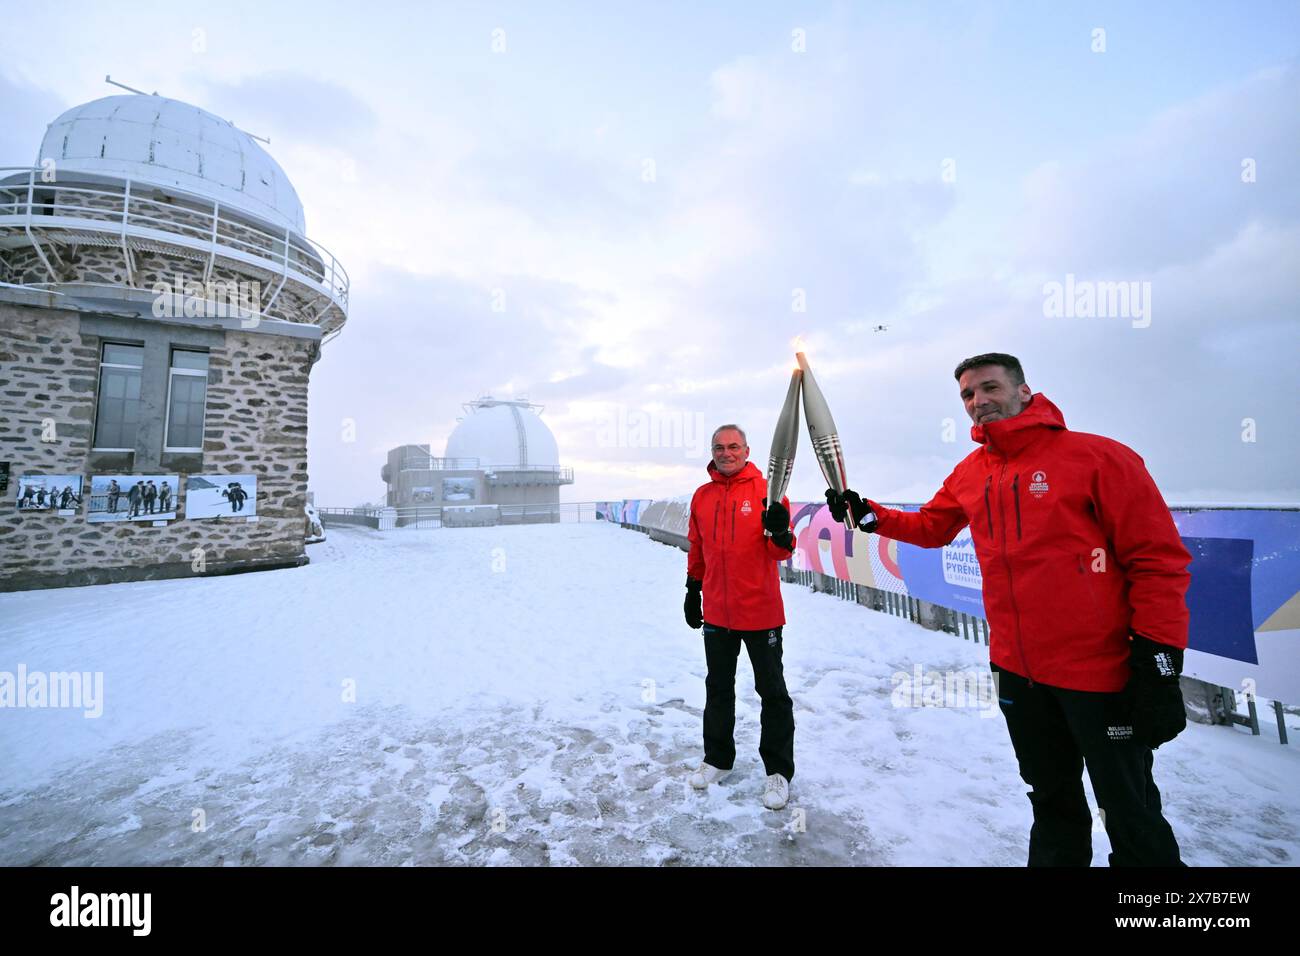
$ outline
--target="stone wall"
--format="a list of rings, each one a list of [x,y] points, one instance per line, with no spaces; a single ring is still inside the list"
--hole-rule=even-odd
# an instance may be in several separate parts
[[[113,318],[0,301],[0,461],[10,462],[10,485],[0,506],[0,591],[164,577],[196,576],[191,563],[201,550],[208,574],[305,564],[303,508],[307,489],[307,400],[309,371],[318,346],[310,341],[241,330],[204,330],[212,338],[203,453],[185,456],[188,468],[179,469],[157,449],[123,453],[116,469],[91,451],[101,338],[84,327],[99,329]],[[19,477],[25,473],[81,474],[84,500],[88,502],[91,474],[170,473],[179,470],[178,513],[182,516],[157,529],[146,522],[87,523],[85,503],[78,507],[76,517],[59,518],[52,512],[18,512],[14,502]],[[258,476],[257,523],[185,518],[185,477],[191,473],[254,473]],[[183,341],[185,330],[152,320],[127,320],[174,332]],[[42,441],[46,421],[53,422],[53,441]]]

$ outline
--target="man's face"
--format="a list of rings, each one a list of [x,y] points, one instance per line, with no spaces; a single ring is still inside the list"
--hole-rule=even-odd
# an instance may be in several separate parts
[[[742,469],[748,461],[749,449],[739,431],[733,429],[721,430],[714,436],[712,448],[713,461],[718,471],[727,476],[733,475]]]
[[[1014,385],[1006,368],[998,365],[991,365],[967,369],[959,379],[960,394],[967,412],[975,425],[986,425],[990,422],[1013,417],[1021,412],[1033,395],[1027,384]]]

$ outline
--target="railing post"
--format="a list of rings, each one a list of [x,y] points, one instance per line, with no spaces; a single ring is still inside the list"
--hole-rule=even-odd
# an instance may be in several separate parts
[[[131,181],[128,177],[125,182],[123,194],[123,208],[121,224],[120,242],[127,274],[127,282],[128,286],[134,287],[134,281],[132,264],[126,237],[127,233],[131,190]]]
[[[215,261],[217,250],[218,227],[219,221],[219,201],[215,201],[213,205],[212,224],[212,228],[210,236],[210,243],[209,258],[204,273],[204,285],[206,289]]]

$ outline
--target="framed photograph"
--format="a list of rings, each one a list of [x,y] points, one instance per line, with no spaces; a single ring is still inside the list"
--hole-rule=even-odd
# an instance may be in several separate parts
[[[256,518],[257,478],[255,474],[208,474],[188,476],[186,484],[186,498],[185,513],[187,519],[212,518]]]
[[[113,521],[164,521],[177,518],[177,494],[179,487],[178,475],[100,475],[92,477],[87,521],[94,523]]]
[[[471,503],[476,501],[476,491],[477,483],[474,478],[443,478],[442,483],[442,497],[444,502]]]
[[[38,511],[61,513],[76,513],[82,502],[82,475],[36,474],[23,474],[17,478],[15,489],[16,508],[21,512]]]

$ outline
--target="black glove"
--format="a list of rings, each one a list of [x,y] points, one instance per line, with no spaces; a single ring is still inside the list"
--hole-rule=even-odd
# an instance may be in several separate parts
[[[763,501],[764,508],[761,518],[764,529],[770,533],[774,542],[783,548],[793,551],[795,546],[795,538],[790,529],[790,516],[789,511],[784,504],[778,501],[770,504],[765,497]]]
[[[686,585],[687,593],[684,605],[684,611],[686,622],[692,629],[699,629],[703,625],[702,608],[702,581],[688,577]]]
[[[1126,690],[1133,696],[1133,739],[1154,749],[1176,737],[1186,726],[1186,715],[1179,679],[1183,665],[1184,653],[1182,649],[1156,642],[1133,633],[1130,657],[1132,674]]]
[[[842,494],[828,488],[826,492],[827,502],[833,517],[839,522],[843,522],[847,514],[852,514],[854,524],[862,531],[873,532],[877,524],[877,519],[869,504],[855,492],[846,488]]]

